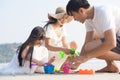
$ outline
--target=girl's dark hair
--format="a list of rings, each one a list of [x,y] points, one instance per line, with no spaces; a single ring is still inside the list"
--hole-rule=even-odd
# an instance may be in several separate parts
[[[31,67],[32,57],[34,46],[34,42],[39,39],[40,40],[44,39],[45,37],[45,32],[43,28],[38,26],[34,27],[36,28],[32,28],[34,29],[32,30],[30,35],[26,41],[19,47],[18,56],[18,58],[19,66],[23,66],[24,64],[25,58],[26,59],[29,58],[30,60],[30,69]],[[22,54],[23,50],[29,45],[29,48],[26,55],[24,60],[22,57]]]
[[[66,7],[67,13],[68,15],[72,16],[72,11],[78,12],[79,8],[81,8],[81,7],[86,9],[90,7],[90,5],[87,0],[70,0],[67,5]]]
[[[57,23],[58,20],[52,17],[51,17],[47,23],[45,24],[44,29],[47,30],[49,24],[52,24]]]

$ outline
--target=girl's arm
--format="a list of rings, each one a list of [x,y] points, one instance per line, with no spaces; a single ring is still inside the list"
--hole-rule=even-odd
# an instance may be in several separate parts
[[[54,56],[50,58],[48,62],[49,63],[50,63],[54,62],[55,58],[55,56]]]
[[[28,46],[23,50],[22,54],[22,58],[28,61],[30,61],[30,57],[29,56],[26,58],[27,53],[30,46]],[[44,66],[45,63],[43,61],[39,61],[36,59],[32,59],[32,62],[36,63],[38,66]]]
[[[26,56],[29,48],[31,46],[27,46],[23,51],[21,57],[22,55],[22,57],[24,60]]]
[[[36,59],[32,59],[32,62],[36,63],[38,66],[44,66],[46,62],[40,61],[39,61]],[[50,63],[54,62],[55,58],[55,56],[51,57],[49,61],[46,63]],[[30,58],[27,58],[27,60],[30,60]]]
[[[38,66],[44,66],[45,64],[45,62],[41,61],[36,60],[38,59],[32,59],[32,62],[36,63]]]
[[[32,59],[32,62],[36,63],[38,66],[44,66],[46,62],[40,61],[39,61],[36,59]],[[47,63],[51,63],[54,62],[55,58],[55,56],[54,56],[52,57],[51,57]]]

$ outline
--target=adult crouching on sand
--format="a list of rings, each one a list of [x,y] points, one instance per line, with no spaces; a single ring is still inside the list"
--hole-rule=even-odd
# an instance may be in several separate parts
[[[70,15],[74,17],[74,20],[78,21],[82,23],[85,23],[86,29],[86,37],[85,42],[82,48],[81,55],[78,57],[72,60],[71,65],[73,69],[76,69],[79,65],[80,64],[85,62],[91,59],[92,58],[97,58],[105,60],[107,64],[107,66],[101,69],[96,71],[97,72],[115,72],[115,73],[120,71],[118,67],[114,61],[116,60],[120,60],[120,10],[112,6],[113,7],[101,6],[90,6],[89,2],[86,0],[70,0],[67,5],[67,11],[68,15]],[[100,35],[99,36],[99,39],[94,39],[96,38],[96,34]],[[73,61],[74,63],[74,64],[72,63]]]

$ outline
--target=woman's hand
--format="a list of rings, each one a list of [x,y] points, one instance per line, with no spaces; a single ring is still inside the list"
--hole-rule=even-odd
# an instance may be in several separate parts
[[[62,48],[64,49],[62,50],[65,54],[69,55],[70,53],[70,49],[66,48]]]

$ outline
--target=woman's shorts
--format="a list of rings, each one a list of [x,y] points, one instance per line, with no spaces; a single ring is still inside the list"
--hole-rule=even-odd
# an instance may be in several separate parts
[[[115,48],[111,49],[111,51],[115,52],[119,54],[120,54],[120,36],[116,36],[116,40],[117,44]],[[106,40],[103,38],[101,38],[101,41],[104,42]]]

